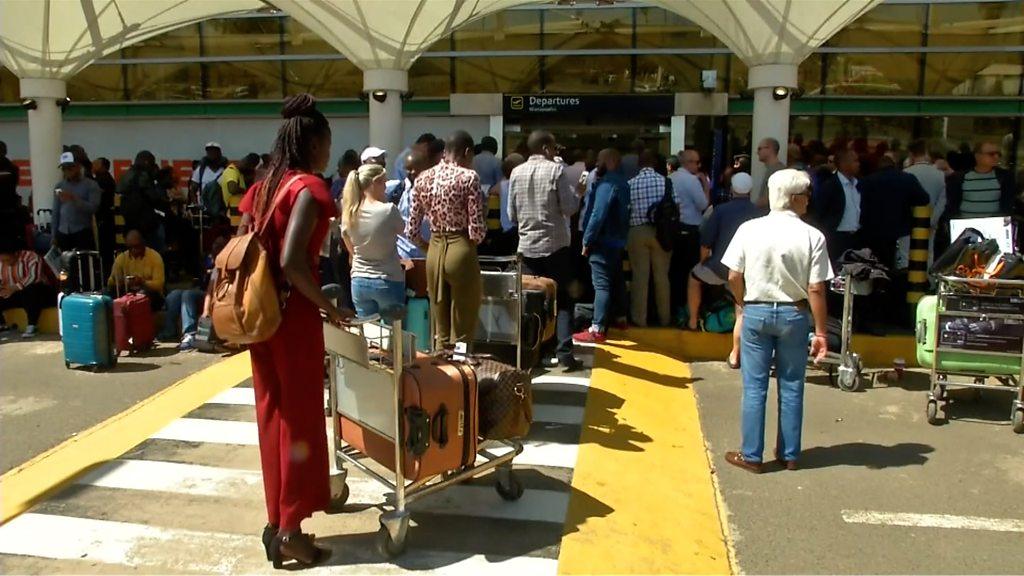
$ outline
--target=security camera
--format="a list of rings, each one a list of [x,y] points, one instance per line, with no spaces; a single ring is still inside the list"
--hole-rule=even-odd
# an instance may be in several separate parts
[[[790,89],[786,87],[782,86],[778,86],[773,89],[772,94],[774,100],[779,101],[786,99],[790,94]]]
[[[371,93],[372,98],[379,103],[384,103],[386,100],[388,95],[386,91],[382,90],[376,90]]]
[[[36,100],[28,98],[30,99],[24,99],[21,103],[21,107],[25,110],[36,110],[38,106]]]

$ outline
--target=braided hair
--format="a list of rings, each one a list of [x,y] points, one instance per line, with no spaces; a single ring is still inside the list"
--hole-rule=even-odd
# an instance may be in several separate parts
[[[311,147],[314,142],[330,134],[330,127],[326,118],[316,107],[316,100],[311,94],[303,93],[285,99],[281,114],[285,120],[277,134],[266,175],[254,198],[252,214],[254,221],[258,222],[266,217],[266,213],[270,208],[275,194],[286,171],[291,170],[311,171],[310,158]]]

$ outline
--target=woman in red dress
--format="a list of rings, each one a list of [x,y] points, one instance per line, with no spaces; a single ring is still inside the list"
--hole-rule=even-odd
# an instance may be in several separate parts
[[[260,241],[280,263],[280,280],[289,287],[279,328],[270,339],[250,346],[260,450],[268,518],[262,537],[267,555],[277,569],[288,559],[308,566],[323,562],[330,552],[314,545],[312,536],[301,533],[300,523],[317,511],[326,509],[330,499],[328,451],[325,420],[323,416],[323,366],[324,348],[321,311],[335,324],[352,315],[351,311],[339,311],[321,291],[317,272],[318,252],[337,209],[323,180],[315,174],[328,166],[332,135],[326,118],[316,109],[314,97],[302,93],[286,100],[282,113],[285,120],[278,133],[265,180],[251,189],[239,207],[253,224],[269,220]]]

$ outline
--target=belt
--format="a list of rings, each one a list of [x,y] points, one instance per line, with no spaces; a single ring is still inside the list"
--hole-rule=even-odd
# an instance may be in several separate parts
[[[806,309],[808,306],[807,299],[794,302],[781,302],[759,301],[748,301],[744,302],[744,306],[753,305],[760,305],[774,308],[787,307],[793,307],[802,309]]]

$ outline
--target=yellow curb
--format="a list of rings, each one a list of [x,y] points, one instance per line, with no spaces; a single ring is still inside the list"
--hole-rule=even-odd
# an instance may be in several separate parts
[[[200,406],[219,392],[235,386],[251,376],[250,356],[246,351],[197,372],[101,423],[96,425],[0,476],[0,525],[7,522],[64,486],[79,474],[107,461],[117,458],[161,429],[173,420]]]
[[[644,346],[616,341],[597,348],[585,412],[585,417],[559,560],[560,574],[654,574],[658,573],[731,574],[730,556],[699,418],[688,365]]]

